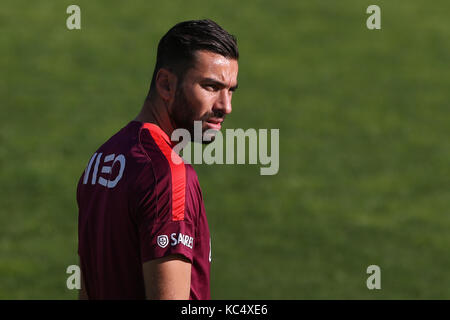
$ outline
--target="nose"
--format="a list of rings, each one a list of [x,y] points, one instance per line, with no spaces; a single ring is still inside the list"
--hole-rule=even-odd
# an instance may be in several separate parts
[[[225,115],[226,115],[232,112],[231,97],[232,99],[231,94],[227,89],[222,89],[224,90],[220,90],[219,96],[217,101],[216,102],[216,111],[219,111]]]

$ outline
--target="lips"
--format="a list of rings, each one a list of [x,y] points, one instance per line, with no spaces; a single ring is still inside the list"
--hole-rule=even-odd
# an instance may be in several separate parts
[[[220,130],[221,128],[221,124],[223,121],[223,119],[211,118],[206,121],[206,122],[206,123],[209,128],[216,130]]]

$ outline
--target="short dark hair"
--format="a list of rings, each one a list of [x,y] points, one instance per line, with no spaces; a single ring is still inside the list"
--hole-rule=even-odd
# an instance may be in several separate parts
[[[160,68],[166,68],[175,73],[178,77],[178,81],[182,80],[187,70],[193,66],[195,59],[195,52],[199,50],[204,50],[219,54],[227,58],[238,60],[239,56],[236,37],[230,34],[215,22],[208,19],[196,20],[185,21],[177,24],[168,31],[159,41],[155,68],[153,74],[150,90],[151,93],[155,85],[156,76]]]

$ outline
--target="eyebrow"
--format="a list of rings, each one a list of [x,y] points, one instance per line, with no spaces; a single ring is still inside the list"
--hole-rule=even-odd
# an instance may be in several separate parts
[[[223,88],[226,87],[226,84],[218,80],[211,78],[205,78],[201,81],[207,82],[211,82]],[[230,87],[230,90],[234,91],[238,88],[238,84],[234,85],[236,86]]]

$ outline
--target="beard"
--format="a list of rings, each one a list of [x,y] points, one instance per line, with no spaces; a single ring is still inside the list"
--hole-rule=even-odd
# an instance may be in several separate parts
[[[205,131],[208,130],[205,123],[209,118],[219,116],[214,112],[207,112],[201,116],[195,112],[196,108],[194,104],[188,99],[184,91],[181,86],[178,86],[172,108],[172,119],[175,125],[176,129],[182,128],[187,130],[190,134],[192,142],[200,142],[203,144],[208,144],[214,141],[215,135],[210,133],[205,140]],[[201,141],[195,140],[194,129],[194,121],[202,121],[202,134]],[[222,117],[224,115],[219,115]]]

